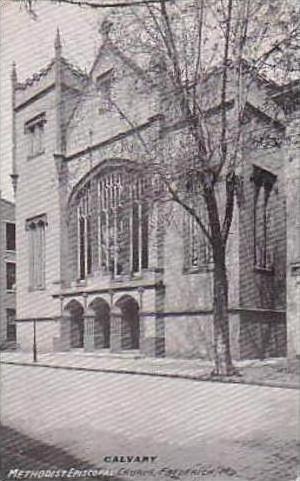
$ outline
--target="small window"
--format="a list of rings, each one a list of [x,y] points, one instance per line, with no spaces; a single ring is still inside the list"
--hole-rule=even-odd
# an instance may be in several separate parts
[[[7,340],[10,341],[16,341],[16,321],[15,323],[16,317],[16,313],[15,309],[6,309],[7,330]]]
[[[96,87],[100,97],[100,100],[99,113],[104,113],[111,110],[112,105],[111,94],[112,77],[112,73],[111,71],[103,75],[100,75],[96,80]]]
[[[44,113],[37,116],[29,121],[25,125],[25,133],[28,138],[28,158],[33,157],[40,154],[44,152],[44,126],[46,122],[45,114]]]
[[[6,223],[6,249],[11,251],[15,251],[16,247],[15,225],[14,223],[13,223]]]
[[[6,286],[7,290],[13,290],[16,282],[16,264],[11,262],[7,262],[6,265]]]

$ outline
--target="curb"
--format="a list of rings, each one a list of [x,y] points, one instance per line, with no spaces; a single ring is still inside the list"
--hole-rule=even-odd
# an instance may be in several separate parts
[[[122,370],[103,368],[84,367],[53,365],[44,363],[40,363],[9,361],[4,361],[0,360],[0,364],[9,365],[14,365],[28,367],[35,367],[81,371],[96,372],[126,375],[140,375],[154,377],[170,378],[179,379],[202,382],[209,382],[233,384],[238,384],[273,388],[299,390],[300,386],[295,384],[286,384],[269,381],[265,382],[261,381],[249,381],[241,379],[224,378],[216,377],[212,377],[209,375],[192,375],[176,373],[165,373],[159,372],[139,371],[126,369]]]

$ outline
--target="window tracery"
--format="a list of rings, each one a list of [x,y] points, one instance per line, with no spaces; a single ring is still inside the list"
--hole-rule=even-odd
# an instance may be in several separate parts
[[[139,273],[148,266],[148,202],[146,198],[146,191],[148,187],[147,180],[135,172],[116,168],[94,177],[77,195],[77,206],[78,238],[77,242],[79,279],[83,279],[95,270],[100,271],[104,274],[109,274],[115,277],[123,275],[133,275]]]

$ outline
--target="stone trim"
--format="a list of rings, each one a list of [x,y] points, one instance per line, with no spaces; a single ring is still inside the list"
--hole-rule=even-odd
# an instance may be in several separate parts
[[[39,215],[26,219],[25,224],[25,230],[29,230],[31,228],[41,224],[45,226],[49,225],[48,224],[47,219],[47,214],[45,213]]]
[[[37,125],[44,124],[47,122],[46,115],[46,114],[47,113],[43,112],[37,115],[25,122],[24,129],[24,131],[25,133],[33,127]]]
[[[56,322],[60,320],[61,318],[61,316],[55,316],[51,317],[46,317],[28,318],[24,318],[16,319],[15,321],[16,323],[31,322]]]
[[[14,108],[14,112],[18,112],[28,106],[29,104],[38,100],[49,93],[50,91],[54,90],[55,86],[54,83],[53,84],[49,86],[42,91],[25,100],[18,105]]]
[[[66,292],[62,292],[52,295],[53,298],[68,297],[80,296],[84,295],[105,294],[109,294],[113,291],[114,292],[120,292],[124,291],[125,292],[139,290],[140,288],[147,289],[155,289],[162,288],[163,286],[162,282],[155,282],[157,283],[145,284],[141,284],[133,286],[124,285],[116,286],[110,286],[106,288],[95,289],[87,290],[82,290]]]

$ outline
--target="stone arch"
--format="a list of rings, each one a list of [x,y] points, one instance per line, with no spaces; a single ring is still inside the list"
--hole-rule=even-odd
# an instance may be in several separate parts
[[[96,297],[89,305],[89,312],[93,313],[94,323],[94,349],[110,348],[110,307],[108,303],[104,299],[100,297]]]
[[[132,297],[128,295],[124,295],[116,302],[115,306],[120,309],[121,335],[121,350],[135,349],[139,349],[140,345],[140,327],[139,310],[139,306],[136,300]]]
[[[73,299],[64,307],[64,319],[69,320],[69,324],[70,348],[82,348],[84,344],[84,309],[80,302],[74,299]]]

